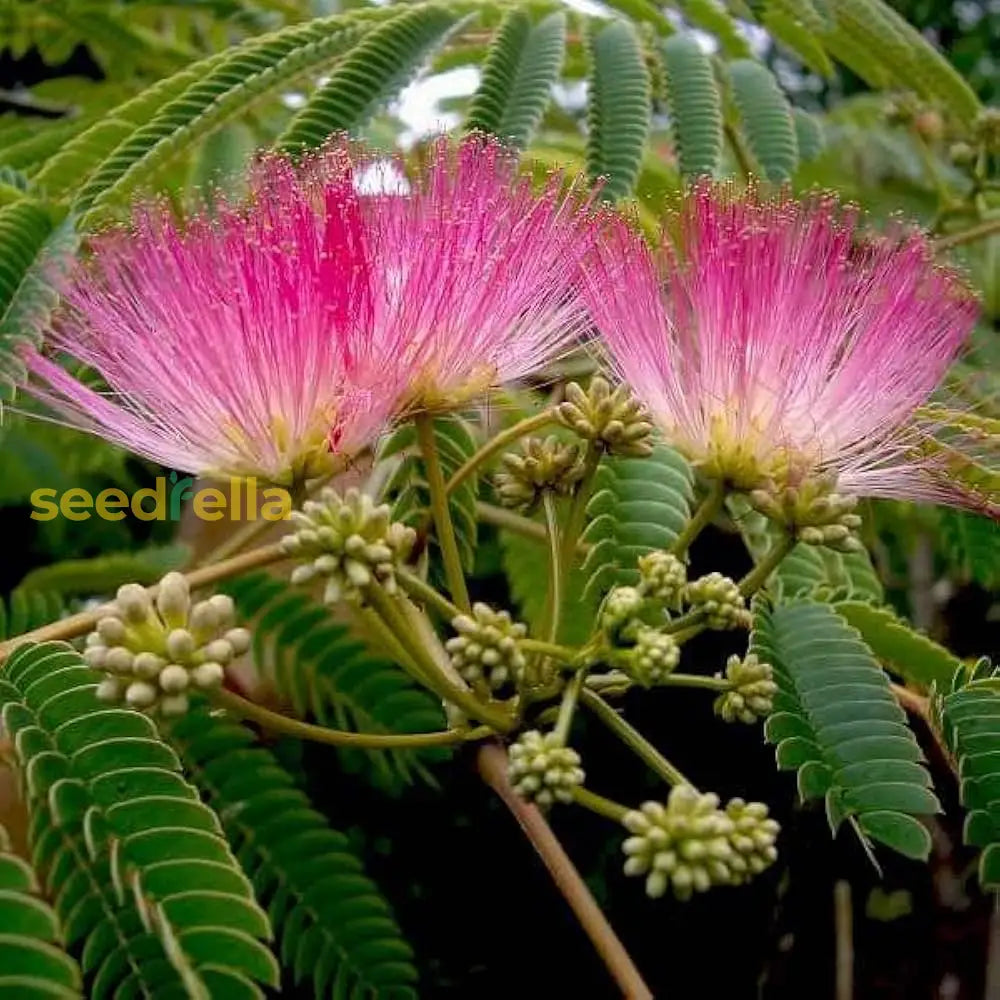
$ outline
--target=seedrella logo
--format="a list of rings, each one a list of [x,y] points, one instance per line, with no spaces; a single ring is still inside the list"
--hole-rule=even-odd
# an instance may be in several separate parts
[[[162,476],[155,478],[153,487],[140,489],[130,495],[120,488],[105,489],[95,495],[85,489],[75,487],[59,493],[56,489],[43,487],[32,492],[30,499],[33,508],[30,517],[38,521],[50,521],[60,516],[73,521],[85,521],[94,516],[106,521],[120,521],[130,514],[140,521],[180,520],[184,503],[190,501],[194,517],[206,521],[218,521],[226,518],[231,521],[250,520],[280,521],[287,519],[292,509],[292,500],[288,490],[270,485],[259,489],[255,477],[229,478],[228,491],[220,487],[206,486],[195,489],[195,480],[190,476],[179,478],[175,471],[167,477]]]

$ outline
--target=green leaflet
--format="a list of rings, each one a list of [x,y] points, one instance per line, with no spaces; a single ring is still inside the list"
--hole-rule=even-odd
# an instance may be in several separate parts
[[[794,172],[798,161],[798,149],[791,107],[770,70],[756,61],[742,59],[730,63],[728,67],[734,102],[740,113],[742,128],[754,157],[768,180],[779,182],[788,180]]]
[[[67,265],[76,251],[77,240],[72,221],[60,218],[61,214],[33,198],[23,198],[0,208],[0,402],[13,397],[15,389],[28,376],[19,350],[29,345],[37,345],[58,299],[52,281]]]
[[[466,123],[466,129],[492,133],[513,146],[522,149],[527,146],[550,100],[552,87],[559,78],[564,54],[567,16],[561,12],[550,14],[534,25],[525,11],[514,9],[506,16],[491,45],[483,67],[482,80],[473,100]]]
[[[826,144],[821,122],[816,116],[796,107],[793,111],[799,157],[801,161],[808,161],[816,158],[823,150]]]
[[[990,518],[954,509],[942,509],[939,513],[940,521],[939,534],[946,552],[954,567],[988,589],[995,588],[1000,580],[1000,523]]]
[[[257,744],[246,728],[224,719],[214,719],[201,709],[172,724],[169,735],[199,788],[218,812],[243,867],[278,932],[278,944],[283,966],[290,971],[296,985],[309,978],[316,996],[384,996],[405,1000],[416,997],[413,955],[378,887],[367,877],[345,834],[330,827],[270,752]]]
[[[6,602],[0,601],[0,640],[14,637],[55,620],[60,616],[64,609],[63,599],[57,594],[34,589],[29,590],[18,588],[11,592]]]
[[[261,573],[246,576],[224,588],[236,601],[242,618],[253,621],[255,665],[298,717],[310,717],[331,728],[368,732],[429,732],[445,727],[440,704],[396,665],[368,650],[331,616],[330,609],[281,580]],[[432,780],[425,764],[448,757],[447,749],[372,751],[338,747],[337,754],[347,770],[364,772],[374,784],[388,792],[397,793],[415,779]]]
[[[723,145],[723,124],[721,100],[710,58],[692,35],[674,35],[663,42],[661,51],[666,78],[666,94],[671,116],[671,127],[677,144],[681,173],[687,178],[705,174],[714,175],[719,166]]]
[[[17,996],[44,996],[72,998],[81,996],[82,978],[77,962],[62,950],[62,931],[57,917],[51,908],[40,896],[36,877],[30,865],[11,851],[5,830],[0,826],[0,995]]]
[[[595,478],[594,492],[587,507],[588,523],[582,539],[591,545],[582,569],[588,578],[584,597],[594,601],[615,585],[634,584],[638,579],[637,559],[652,550],[669,548],[690,517],[693,490],[691,467],[678,453],[663,445],[657,445],[650,457],[642,459],[613,457],[602,460]]]
[[[925,686],[947,684],[962,666],[961,661],[946,649],[914,629],[887,608],[856,601],[842,601],[833,605],[838,614],[859,631],[862,637],[875,655],[908,681]]]
[[[276,961],[262,941],[270,936],[270,927],[228,847],[215,814],[198,800],[197,791],[184,780],[174,753],[162,742],[151,719],[130,710],[106,707],[94,697],[98,677],[66,643],[21,645],[8,659],[0,676],[0,718],[14,745],[31,812],[30,838],[34,866],[43,876],[69,944],[79,951],[84,972],[93,975],[91,994],[95,999],[184,983],[190,995],[208,996],[200,971],[210,964],[222,977],[244,985],[244,994],[260,995],[252,980],[276,987],[279,975]],[[156,877],[156,868],[165,862],[180,866],[168,881]]]
[[[112,594],[123,583],[136,582],[147,586],[156,582],[169,571],[181,568],[189,557],[189,550],[184,545],[165,545],[129,552],[110,553],[89,559],[66,560],[39,567],[28,573],[19,583],[19,590],[42,591],[60,595],[88,597],[93,595]]]
[[[696,27],[708,32],[718,40],[722,51],[728,58],[752,58],[750,45],[738,26],[723,5],[714,0],[680,0],[680,8],[686,20]]]
[[[457,21],[457,15],[440,6],[427,5],[405,11],[375,29],[343,59],[326,82],[295,117],[277,141],[277,148],[290,151],[319,146],[332,134],[353,129],[367,121],[377,105],[397,93],[413,76],[433,49],[440,44]]]
[[[416,527],[429,518],[429,493],[413,423],[405,423],[380,443],[377,456],[378,461],[400,459],[399,463],[390,477],[383,492],[385,497],[393,504],[393,518]],[[478,493],[478,476],[473,474],[448,495],[449,508],[463,565],[468,573],[474,567],[477,530],[476,504]],[[439,458],[446,481],[476,452],[477,446],[471,425],[459,416],[453,415],[438,418],[434,420],[435,438]]]
[[[362,37],[372,19],[393,15],[378,10],[363,17],[356,13],[311,21],[251,41],[208,60],[194,80],[188,70],[179,75],[188,86],[177,91],[165,80],[161,85],[168,100],[122,142],[96,168],[76,197],[73,205],[88,212],[91,219],[104,207],[123,200],[171,159],[229,121],[247,112],[256,101],[275,93],[302,74],[328,64]]]
[[[776,760],[781,770],[796,770],[801,799],[823,798],[832,833],[848,819],[865,844],[874,839],[909,857],[926,858],[931,848],[930,835],[917,818],[940,810],[921,751],[889,687],[888,679],[859,635],[827,605],[806,602],[773,607],[760,598],[754,602],[754,620],[750,648],[761,660],[772,664],[779,691],[764,729],[767,741],[776,746]]]
[[[980,848],[979,877],[982,888],[989,890],[1000,890],[1000,679],[995,668],[985,658],[970,669],[964,668],[956,672],[950,685],[943,686],[942,693],[931,697],[932,715],[935,726],[958,767],[960,782],[961,804],[967,810],[962,837],[966,843]]]
[[[649,128],[650,84],[638,37],[632,25],[624,21],[614,21],[593,31],[589,39],[590,65],[588,80],[588,102],[587,173],[592,180],[604,178],[603,197],[614,202],[630,194],[637,179]]]

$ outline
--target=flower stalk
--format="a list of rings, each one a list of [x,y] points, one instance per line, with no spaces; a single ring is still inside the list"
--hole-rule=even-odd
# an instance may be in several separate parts
[[[440,546],[446,576],[451,595],[462,611],[468,612],[471,607],[457,542],[448,507],[446,487],[436,443],[433,417],[424,411],[415,415],[414,420],[419,444],[424,461],[428,484],[431,509]]]

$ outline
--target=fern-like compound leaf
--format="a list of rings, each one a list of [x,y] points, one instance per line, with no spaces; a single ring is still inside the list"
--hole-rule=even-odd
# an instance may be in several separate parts
[[[866,846],[874,839],[909,857],[926,858],[931,848],[930,835],[918,818],[940,811],[920,749],[890,689],[888,679],[859,634],[827,605],[805,602],[774,607],[764,600],[755,600],[750,650],[772,666],[779,690],[764,728],[767,740],[775,746],[779,769],[796,771],[801,799],[824,799],[832,833],[836,833],[844,821],[849,821]]]
[[[243,867],[276,928],[281,959],[297,984],[309,980],[317,997],[381,997],[406,1000],[416,997],[413,955],[378,887],[368,878],[346,835],[330,827],[271,752],[258,745],[244,727],[198,710],[171,725],[170,736],[199,789],[221,817]]]
[[[692,35],[678,34],[664,41],[662,49],[667,99],[670,111],[672,132],[677,145],[681,173],[689,178],[704,174],[713,175],[719,167],[723,145],[723,127],[722,104],[710,57]]]
[[[588,106],[587,171],[591,179],[604,178],[603,197],[613,201],[629,195],[637,180],[649,128],[650,83],[637,34],[629,22],[617,20],[595,30],[590,38],[590,70],[588,80]]]
[[[93,975],[91,995],[96,998],[186,989],[190,995],[209,996],[203,972],[211,979],[226,979],[260,995],[254,981],[270,986],[278,985],[278,964],[262,940],[270,937],[270,927],[224,838],[217,816],[199,801],[197,791],[183,778],[175,753],[161,740],[152,720],[128,709],[106,707],[95,696],[98,678],[73,648],[61,643],[27,643],[13,652],[0,673],[0,720],[13,743],[31,814],[29,836],[34,866],[41,873],[63,927],[67,944],[80,956],[84,972]],[[160,876],[163,865],[174,865],[169,880]]]
[[[768,180],[781,182],[789,179],[797,166],[798,152],[796,133],[791,106],[770,70],[757,61],[744,59],[728,64],[734,102],[740,113],[742,128],[754,157]]]
[[[505,17],[491,46],[483,67],[482,80],[473,100],[466,124],[467,129],[492,133],[516,148],[526,148],[550,100],[552,88],[559,77],[565,49],[566,17],[562,12],[552,13],[534,25],[526,12],[516,8]]]
[[[604,458],[596,473],[594,491],[587,508],[588,523],[582,539],[590,545],[583,568],[588,577],[585,594],[588,599],[594,599],[616,585],[634,585],[638,579],[637,560],[650,551],[669,548],[680,533],[690,516],[693,478],[690,466],[678,453],[663,445],[658,445],[650,457],[641,459],[618,457]]]

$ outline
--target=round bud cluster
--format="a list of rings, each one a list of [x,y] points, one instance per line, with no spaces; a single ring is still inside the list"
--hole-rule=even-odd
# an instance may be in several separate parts
[[[737,855],[729,864],[732,875],[732,884],[743,884],[769,867],[777,858],[776,840],[781,827],[776,820],[769,818],[767,805],[757,802],[746,802],[739,798],[733,798],[725,808],[726,815],[735,827],[729,835],[729,841]]]
[[[685,588],[685,598],[692,608],[704,612],[707,626],[712,629],[721,630],[743,627],[749,628],[752,620],[749,612],[746,608],[744,599],[737,585],[732,579],[717,572],[712,572],[687,584]]]
[[[771,713],[773,705],[773,697],[779,688],[773,679],[773,670],[770,664],[759,661],[755,654],[749,653],[743,659],[734,655],[727,659],[725,678],[732,685],[731,689],[719,695],[715,700],[713,706],[715,713],[727,722],[739,721],[750,725]]]
[[[641,627],[637,633],[635,646],[629,651],[628,669],[630,674],[641,684],[648,687],[660,682],[675,669],[679,662],[681,651],[673,637],[650,627]]]
[[[718,795],[700,793],[689,785],[678,785],[672,789],[666,804],[648,802],[626,814],[622,822],[632,835],[624,842],[623,849],[627,857],[624,868],[626,875],[646,875],[645,890],[652,899],[662,896],[669,888],[678,899],[687,900],[695,891],[703,892],[716,885],[740,885],[765,868],[776,859],[775,842],[779,824],[767,818],[767,806],[735,799],[724,810],[720,809]]]
[[[556,408],[559,421],[586,440],[600,442],[609,453],[634,457],[647,457],[652,451],[652,423],[646,410],[625,385],[620,385],[612,391],[608,382],[602,376],[594,376],[586,393],[575,381],[567,386],[565,401]]]
[[[544,735],[535,729],[523,733],[509,748],[509,776],[516,793],[544,808],[556,801],[567,803],[572,801],[572,789],[582,784],[585,777],[578,752],[562,744],[558,736],[553,731]]]
[[[307,583],[320,576],[327,579],[323,600],[331,604],[341,599],[360,600],[364,589],[376,581],[392,594],[396,588],[395,569],[409,557],[416,537],[414,529],[398,522],[391,522],[391,512],[388,504],[376,505],[370,496],[352,488],[342,497],[332,489],[324,488],[318,500],[305,501],[301,511],[293,511],[291,517],[298,529],[285,536],[281,543],[285,553],[310,560],[292,572],[292,583]]]
[[[526,666],[526,659],[517,642],[527,634],[527,627],[523,623],[514,622],[507,611],[495,611],[484,603],[478,602],[473,605],[471,615],[463,614],[456,616],[451,623],[458,635],[448,640],[446,644],[453,666],[470,685],[483,678],[494,691],[511,681],[520,680]]]
[[[611,589],[606,596],[599,611],[599,627],[611,636],[620,634],[623,628],[639,616],[645,604],[645,599],[638,587],[620,586]]]
[[[584,469],[580,456],[579,444],[563,442],[551,436],[544,439],[526,438],[521,445],[523,455],[511,451],[502,457],[503,468],[494,478],[498,498],[504,506],[525,512],[535,507],[546,490],[565,495],[570,494],[583,475]]]
[[[860,516],[854,513],[859,498],[834,492],[834,481],[826,479],[818,479],[795,488],[791,487],[780,490],[755,490],[750,495],[751,502],[756,509],[771,519],[794,527],[799,541],[807,544],[827,546],[843,552],[859,551],[864,547],[855,535],[862,522]]]
[[[225,664],[248,650],[251,636],[246,629],[234,628],[235,610],[231,597],[218,594],[192,605],[188,583],[182,574],[173,572],[163,578],[158,587],[155,606],[146,589],[137,584],[124,584],[85,642],[84,659],[90,666],[107,674],[98,686],[97,695],[102,701],[123,702],[136,709],[171,717],[187,711],[189,691],[215,689],[223,681]]]
[[[647,598],[668,609],[679,610],[687,580],[686,566],[680,559],[668,552],[657,550],[649,553],[639,558],[638,565],[640,576],[639,590]]]

